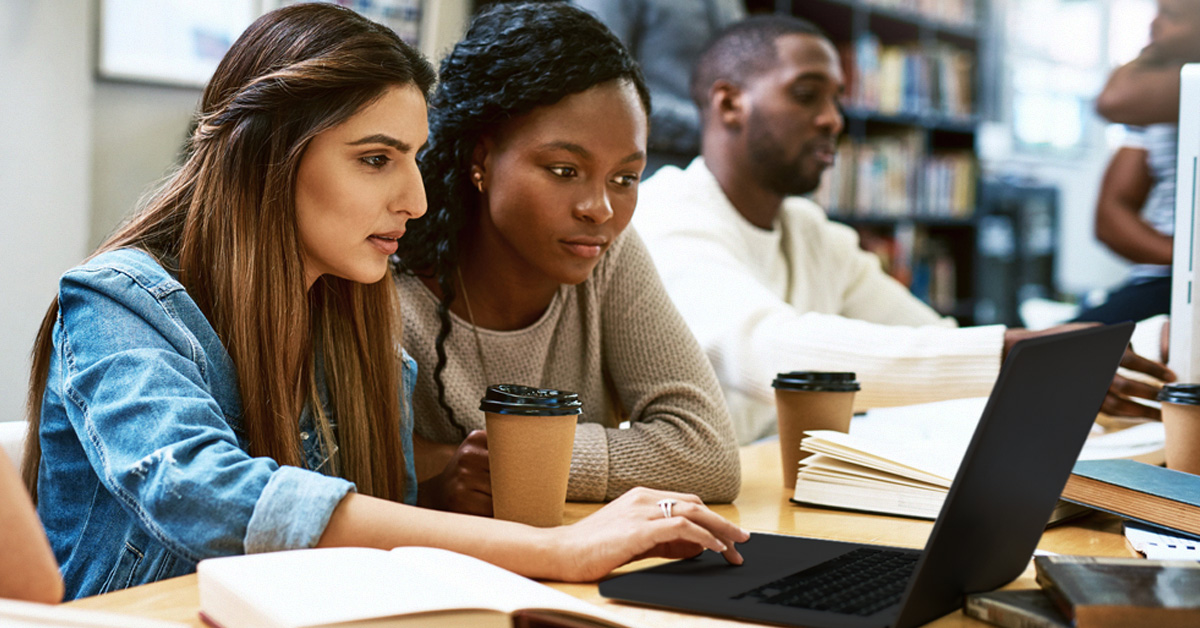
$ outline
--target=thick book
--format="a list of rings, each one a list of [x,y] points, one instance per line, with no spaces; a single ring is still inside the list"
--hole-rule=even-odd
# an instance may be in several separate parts
[[[985,397],[875,410],[853,419],[850,432],[813,431],[802,441],[801,450],[814,454],[800,461],[793,501],[801,504],[929,519],[936,519],[986,403]],[[1080,459],[1126,457],[1161,461],[1164,441],[1161,423],[1155,422],[1110,429],[1097,427],[1084,446]],[[1052,514],[1050,522],[1056,522],[1087,511],[1083,506],[1061,502]]]
[[[216,628],[305,628],[422,626],[432,628],[468,625],[485,628],[523,626],[578,628],[627,628],[631,624],[601,608],[475,558],[440,549],[407,546],[389,551],[365,548],[330,548],[287,551],[203,560],[197,567],[201,618]]]
[[[146,619],[119,614],[73,608],[61,605],[50,605],[12,600],[0,599],[0,627],[9,628],[186,628],[184,624]]]
[[[1185,535],[1200,536],[1200,476],[1134,461],[1133,460],[1083,460],[1076,464],[1062,494],[1064,500],[1083,505]]]
[[[1161,628],[1179,628],[1200,626],[1200,563],[1193,561],[1174,561],[1121,558],[1054,555],[1034,557],[1037,582],[1062,614],[1078,628],[1111,628],[1133,626]]]
[[[984,593],[970,594],[965,597],[963,611],[965,615],[1004,628],[1071,628],[1072,624],[1067,620],[1043,591],[1038,589],[1029,590],[1002,590]]]

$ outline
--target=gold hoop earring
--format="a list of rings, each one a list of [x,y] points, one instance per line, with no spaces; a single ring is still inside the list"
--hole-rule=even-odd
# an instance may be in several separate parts
[[[483,192],[483,174],[477,170],[472,173],[472,180],[474,185],[477,189],[480,194],[484,193]]]

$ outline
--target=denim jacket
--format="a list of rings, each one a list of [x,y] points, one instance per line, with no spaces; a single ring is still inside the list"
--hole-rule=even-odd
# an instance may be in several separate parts
[[[53,331],[53,350],[41,414],[38,511],[64,576],[67,599],[93,595],[190,573],[201,558],[315,546],[340,500],[355,488],[349,481],[318,472],[327,458],[308,411],[297,419],[307,469],[279,465],[269,458],[248,455],[235,366],[212,327],[181,284],[143,251],[123,250],[103,254],[63,275],[59,289],[59,315]],[[406,503],[416,503],[411,424],[401,425],[402,448],[406,461]],[[403,353],[402,404],[410,409],[416,362]]]

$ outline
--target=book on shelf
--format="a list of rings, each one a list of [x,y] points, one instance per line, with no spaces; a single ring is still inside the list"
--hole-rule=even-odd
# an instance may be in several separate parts
[[[867,4],[874,6],[921,15],[931,20],[953,25],[972,25],[976,22],[975,0],[867,0]]]
[[[803,504],[936,520],[986,403],[986,398],[971,398],[892,408],[873,409],[864,416],[852,418],[850,432],[812,431],[801,443],[801,450],[814,454],[800,461],[793,501]],[[1107,430],[1097,425],[1081,452],[1080,459],[1133,458],[1153,462],[1162,462],[1164,439],[1161,422],[1144,422],[1128,428]],[[1058,521],[1087,510],[1082,506],[1061,501],[1049,521]]]
[[[297,550],[210,559],[198,563],[200,613],[204,622],[219,628],[325,628],[368,625],[374,628],[397,626],[446,627],[465,625],[500,628],[524,625],[571,628],[618,628],[630,625],[604,609],[482,561],[449,551],[422,547],[404,547],[388,551],[368,548],[329,548]]]
[[[127,615],[72,608],[66,606],[41,604],[12,600],[0,599],[0,625],[9,628],[185,628],[185,624],[132,617]]]
[[[914,44],[886,45],[874,33],[865,33],[839,51],[850,60],[843,71],[851,77],[846,94],[851,106],[885,115],[918,116],[937,116],[957,120],[968,120],[974,115],[974,98],[972,88],[975,59],[971,51],[944,44],[931,48]]]
[[[1061,496],[1066,500],[1184,535],[1200,536],[1200,476],[1173,470],[1132,460],[1089,460],[1077,462]]]
[[[968,150],[940,150],[928,155],[924,154],[919,130],[909,130],[869,137],[857,142],[845,137],[839,141],[834,166],[823,172],[820,184],[812,196],[813,201],[833,214],[860,217],[950,218],[967,219],[975,213],[977,162],[974,153]]]
[[[1112,628],[1134,626],[1152,626],[1156,628],[1180,628],[1200,625],[1200,563],[1193,561],[1169,561],[1148,559],[1054,555],[1034,557],[1036,581],[1062,614],[1077,628]]]
[[[964,615],[1004,628],[1071,628],[1072,624],[1065,618],[1046,594],[1039,589],[1027,590],[1001,590],[965,595],[963,611]]]

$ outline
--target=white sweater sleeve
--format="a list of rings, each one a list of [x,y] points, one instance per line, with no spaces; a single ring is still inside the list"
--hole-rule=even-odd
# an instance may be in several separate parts
[[[1004,328],[996,326],[957,329],[934,325],[912,326],[887,325],[830,314],[799,311],[754,279],[754,275],[718,237],[696,231],[682,230],[658,240],[652,253],[672,298],[711,359],[722,384],[732,394],[742,394],[761,404],[773,404],[772,378],[779,372],[798,370],[855,371],[863,388],[856,397],[856,408],[919,403],[949,398],[987,395],[999,370]],[[871,307],[879,314],[912,306],[906,292],[898,299],[894,290],[874,288],[867,281],[862,289],[851,293],[874,297]],[[774,421],[773,413],[734,413],[735,426],[742,441],[771,431],[771,425],[748,424]]]
[[[798,264],[813,264],[824,272],[823,289],[837,291],[836,300],[839,304],[836,313],[851,319],[893,326],[925,326],[956,327],[954,319],[941,316],[929,306],[913,295],[909,289],[882,270],[880,260],[876,255],[861,248],[858,235],[853,229],[842,224],[830,222],[822,213],[819,218],[804,215],[800,207],[793,207],[792,220],[803,224],[792,224],[792,238],[797,239],[808,233],[809,240],[805,245],[820,251]],[[999,350],[997,346],[996,353],[998,360]]]

